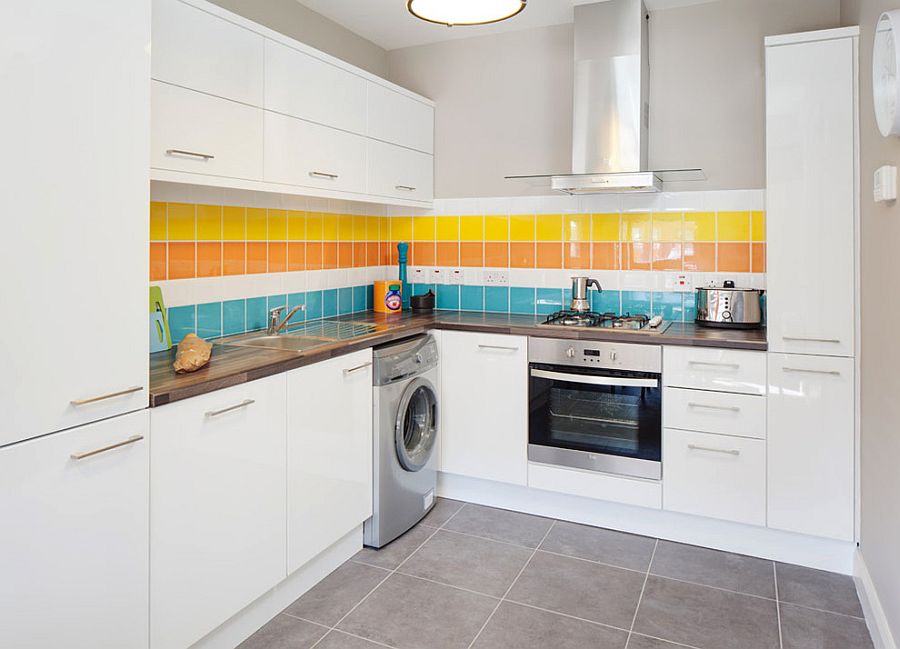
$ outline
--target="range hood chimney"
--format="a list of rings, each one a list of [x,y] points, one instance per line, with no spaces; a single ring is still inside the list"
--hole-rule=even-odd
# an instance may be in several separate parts
[[[574,47],[573,143],[571,173],[554,175],[510,176],[506,178],[549,178],[552,189],[570,194],[657,192],[662,190],[664,182],[676,180],[704,180],[705,176],[700,169],[648,171],[649,93],[649,15],[642,0],[608,0],[574,7],[575,38]]]

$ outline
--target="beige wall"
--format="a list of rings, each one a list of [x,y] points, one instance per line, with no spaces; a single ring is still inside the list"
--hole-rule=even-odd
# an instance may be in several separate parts
[[[565,172],[571,168],[571,116],[573,31],[570,25],[543,28],[389,51],[390,79],[436,100],[436,196],[444,198],[548,193],[546,183],[535,189],[519,181],[504,181],[504,174]],[[764,187],[764,111],[763,36],[839,25],[839,0],[723,0],[706,4],[654,12],[651,23],[650,162],[655,168],[702,167],[708,175],[708,182],[683,184],[681,189],[739,189]]]
[[[862,349],[861,364],[861,551],[896,639],[900,640],[900,518],[897,503],[900,492],[900,398],[900,347],[896,333],[896,323],[900,316],[900,296],[896,289],[896,269],[897,245],[900,240],[900,205],[875,204],[872,199],[874,170],[883,164],[900,165],[900,138],[884,139],[877,130],[873,109],[871,71],[874,26],[880,13],[900,6],[897,0],[843,0],[842,18],[846,25],[860,25],[862,33],[860,42],[861,266]]]
[[[331,20],[302,5],[296,0],[210,0],[215,4],[233,12],[359,67],[379,76],[386,77],[388,68],[386,51]]]

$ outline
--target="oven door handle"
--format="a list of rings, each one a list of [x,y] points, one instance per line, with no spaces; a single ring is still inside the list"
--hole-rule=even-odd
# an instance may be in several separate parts
[[[625,386],[659,388],[659,381],[655,379],[602,376],[592,376],[576,374],[570,374],[531,368],[530,373],[532,377],[542,378],[577,383],[605,386]]]

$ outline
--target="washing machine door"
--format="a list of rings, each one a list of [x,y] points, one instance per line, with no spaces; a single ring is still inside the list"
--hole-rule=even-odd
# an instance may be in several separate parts
[[[401,466],[407,471],[416,472],[425,467],[432,455],[436,444],[437,434],[437,398],[433,385],[427,379],[417,378],[407,386],[400,401],[395,427],[395,444],[397,456]]]

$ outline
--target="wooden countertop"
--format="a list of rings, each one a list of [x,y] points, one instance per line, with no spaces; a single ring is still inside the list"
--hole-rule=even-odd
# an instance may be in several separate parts
[[[671,323],[663,333],[641,333],[604,330],[539,326],[544,317],[523,315],[470,312],[437,311],[433,314],[423,315],[416,314],[386,315],[370,312],[337,317],[329,320],[348,323],[362,323],[374,326],[373,333],[325,344],[305,352],[286,351],[233,345],[233,339],[224,339],[214,342],[210,365],[196,372],[177,376],[172,367],[176,349],[150,355],[150,406],[155,407],[294,369],[317,362],[423,333],[430,329],[440,329],[570,339],[627,342],[633,343],[712,347],[763,351],[767,349],[765,330],[709,329],[686,323]]]

